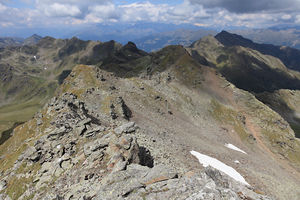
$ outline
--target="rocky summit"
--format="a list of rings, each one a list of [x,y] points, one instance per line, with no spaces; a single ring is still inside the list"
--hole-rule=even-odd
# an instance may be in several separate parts
[[[243,88],[239,81],[235,82],[236,74],[230,76],[222,70],[232,67],[234,72],[237,65],[233,57],[253,62],[246,68],[258,74],[258,67],[277,73],[282,72],[289,82],[293,76],[297,84],[298,73],[288,69],[277,59],[243,47],[226,47],[213,38],[209,37],[195,43],[191,47],[169,46],[150,54],[140,50],[131,42],[123,46],[112,41],[105,43],[84,42],[74,38],[66,41],[42,38],[39,48],[50,49],[58,48],[52,45],[60,43],[59,50],[52,53],[58,60],[52,64],[53,69],[59,68],[55,63],[60,63],[60,68],[70,70],[55,87],[52,97],[46,98],[46,104],[27,122],[15,125],[10,131],[9,137],[3,138],[0,147],[0,199],[6,200],[13,199],[83,199],[113,200],[118,199],[176,199],[199,200],[228,199],[255,200],[300,199],[300,140],[295,137],[295,125],[297,118],[298,107],[297,90],[283,90],[284,84],[276,83],[255,90],[251,86]],[[281,112],[273,97],[275,96],[291,108],[288,112]],[[222,55],[229,56],[222,61],[224,65],[217,62]],[[202,156],[197,158],[192,152],[199,152]],[[41,53],[40,61],[45,59]],[[48,81],[59,81],[53,78]],[[241,176],[245,181],[239,181]],[[245,56],[241,58],[236,54]]]

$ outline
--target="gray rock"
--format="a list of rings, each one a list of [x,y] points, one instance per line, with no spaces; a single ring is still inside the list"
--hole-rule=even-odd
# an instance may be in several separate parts
[[[87,130],[86,129],[85,125],[82,125],[75,128],[75,133],[76,135],[80,135],[85,134],[83,133]]]
[[[99,150],[108,146],[109,142],[108,138],[102,137],[104,138],[100,138],[94,141],[88,143],[84,145],[84,153],[87,157],[88,156],[94,152]]]
[[[114,130],[116,134],[121,135],[123,133],[131,133],[136,131],[137,127],[135,126],[135,122],[131,122],[124,124],[118,127]]]
[[[151,168],[150,167],[149,171],[146,176],[138,180],[145,185],[149,185],[154,183],[163,181],[175,178],[177,177],[177,174],[174,169],[168,167],[164,165],[158,165]]]
[[[95,136],[96,134],[105,130],[105,128],[100,126],[97,127],[93,129],[89,130],[87,130],[84,134],[86,138],[87,136],[87,138]]]
[[[205,170],[205,173],[211,178],[212,178],[217,185],[217,186],[225,188],[229,188],[229,182],[226,177],[223,176],[220,171],[217,170],[211,167],[207,167]]]
[[[1,191],[5,189],[6,189],[7,185],[7,181],[5,180],[1,180],[0,183],[0,191]]]
[[[89,118],[87,118],[81,121],[77,124],[77,127],[80,127],[90,123],[92,120]]]
[[[37,126],[39,126],[43,124],[43,123],[42,119],[38,118],[37,120],[36,118],[36,122]]]
[[[132,145],[133,140],[132,136],[128,135],[123,135],[125,136],[120,137],[118,143],[123,149],[128,150],[131,148],[131,143]]]
[[[25,152],[23,155],[24,158],[31,161],[32,162],[36,162],[40,160],[41,156],[41,152],[36,150],[37,149],[33,147],[29,147]]]
[[[61,166],[62,169],[67,170],[72,168],[73,167],[73,163],[72,163],[71,159],[67,160],[62,161]]]
[[[65,126],[64,126],[60,127],[61,128],[55,130],[52,132],[48,134],[48,138],[50,141],[55,140],[57,140],[65,134],[71,131],[69,130],[67,130]]]
[[[51,162],[46,162],[44,163],[43,163],[40,170],[39,169],[39,174],[42,174],[47,173],[51,174],[53,173],[55,169],[54,170],[53,163]]]
[[[4,194],[0,194],[0,200],[10,200],[12,199],[8,196]]]
[[[114,166],[113,170],[112,171],[112,172],[116,172],[121,171],[125,169],[127,165],[127,162],[125,161],[119,160]]]
[[[102,151],[94,151],[96,152],[92,152],[88,158],[88,160],[90,164],[94,164],[92,163],[97,160],[100,161],[104,158],[104,152]]]

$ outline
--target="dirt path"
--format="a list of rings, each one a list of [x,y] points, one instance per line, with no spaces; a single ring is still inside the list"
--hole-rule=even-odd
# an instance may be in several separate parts
[[[255,126],[257,125],[252,124],[252,123],[249,118],[250,118],[247,114],[243,113],[244,116],[246,117],[245,122],[246,122],[245,125],[248,131],[249,130],[252,134],[253,136],[256,140],[259,147],[264,151],[270,154],[273,158],[277,156],[272,152],[271,152],[269,148],[264,144],[260,138],[260,132],[258,127]]]
[[[243,108],[235,98],[234,95],[234,90],[233,90],[229,87],[219,87],[225,84],[224,83],[222,79],[221,80],[219,79],[211,73],[208,73],[210,82],[209,83],[209,87],[210,87],[212,91],[216,92],[216,94],[220,96],[224,99],[227,99],[227,101],[230,105],[234,107],[235,110],[245,116],[245,126],[248,131],[253,135],[257,142],[257,144],[262,151],[266,153],[283,168],[289,173],[293,175],[293,176],[296,175],[300,180],[300,172],[293,168],[286,159],[282,159],[268,148],[261,138],[261,132],[260,128],[251,121],[251,117],[247,114]]]

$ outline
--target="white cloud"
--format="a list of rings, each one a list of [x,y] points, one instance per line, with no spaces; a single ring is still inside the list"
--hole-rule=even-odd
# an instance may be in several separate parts
[[[96,23],[108,24],[116,22],[128,23],[145,22],[153,22],[178,24],[187,23],[199,26],[208,26],[220,28],[225,28],[229,26],[242,26],[259,28],[263,28],[281,23],[287,23],[294,19],[298,23],[300,23],[300,17],[295,15],[299,12],[272,12],[279,9],[277,4],[283,4],[276,0],[270,0],[274,3],[273,7],[269,5],[259,13],[258,9],[254,9],[258,5],[267,3],[266,0],[241,1],[250,7],[245,12],[242,4],[238,3],[235,8],[233,4],[240,0],[226,0],[227,4],[225,6],[225,0],[185,0],[180,4],[170,5],[165,3],[155,4],[150,1],[145,1],[138,3],[130,3],[116,4],[111,0],[21,0],[33,4],[33,8],[16,8],[6,7],[10,4],[0,4],[0,24],[7,26],[11,25],[44,27],[52,25],[58,26],[67,24],[77,26],[87,24],[85,25],[98,24]],[[296,0],[287,0],[286,5],[295,4]],[[285,5],[282,10],[287,9]],[[242,10],[237,11],[238,7]]]
[[[193,4],[198,4],[202,5],[206,8],[223,8],[229,11],[229,12],[238,13],[253,13],[263,11],[271,12],[292,11],[299,11],[300,7],[300,1],[298,0],[244,0],[188,0]]]
[[[161,21],[165,21],[164,16],[165,18],[165,15],[168,10],[167,4],[155,5],[148,2],[147,2],[145,3],[136,3],[125,5],[119,6],[119,7],[122,11],[122,15],[121,20],[125,22],[128,21],[136,22],[139,21],[150,21],[154,22]]]
[[[35,7],[43,13],[44,13],[49,16],[62,17],[69,17],[84,18],[88,13],[89,7],[92,7],[109,3],[112,0],[36,0],[35,3]]]
[[[288,14],[285,14],[281,16],[281,19],[286,20],[288,20],[292,18],[292,16]]]
[[[233,18],[229,15],[225,15],[224,18],[225,19],[228,21],[232,22],[233,20]]]
[[[81,11],[80,10],[77,6],[73,5],[65,4],[55,3],[43,8],[43,10],[47,16],[53,17],[51,16],[58,17],[62,17],[67,16],[76,17],[81,15]]]
[[[111,3],[106,3],[108,4],[93,6],[95,7],[89,7],[89,14],[86,15],[85,20],[84,20],[81,22],[88,23],[99,23],[112,22],[116,22],[120,17],[120,11],[115,5]]]
[[[7,7],[0,3],[0,13],[6,10],[7,8]]]
[[[109,3],[92,7],[89,8],[89,14],[87,14],[84,21],[87,23],[92,22],[102,23],[114,21],[125,22],[138,22],[142,21],[153,22],[157,22],[182,23],[189,23],[198,22],[198,20],[204,17],[208,17],[208,15],[202,7],[203,6],[197,6],[191,5],[188,1],[184,1],[184,3],[176,6],[171,6],[167,4],[153,4],[149,2],[137,3],[128,4],[122,5],[116,5]]]

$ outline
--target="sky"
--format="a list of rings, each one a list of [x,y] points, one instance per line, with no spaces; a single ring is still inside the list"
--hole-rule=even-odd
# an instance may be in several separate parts
[[[154,25],[157,24],[170,24],[179,26],[185,24],[201,28],[208,28],[221,29],[231,27],[254,28],[264,28],[283,25],[296,26],[300,25],[300,0],[155,0],[151,1],[135,0],[131,0],[127,1],[123,0],[0,0],[0,36],[7,35],[25,35],[33,32],[54,34],[73,32],[95,26],[112,26],[114,27],[146,23]]]

